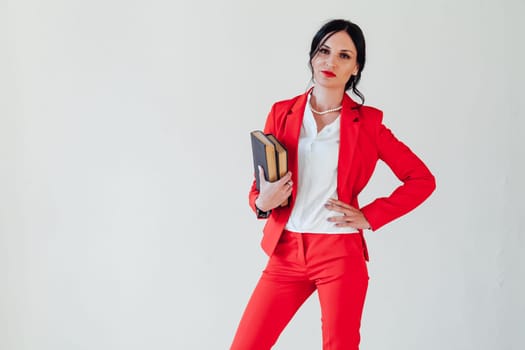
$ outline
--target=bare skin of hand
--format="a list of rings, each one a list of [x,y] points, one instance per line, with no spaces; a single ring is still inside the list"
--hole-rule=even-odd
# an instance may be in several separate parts
[[[268,211],[280,205],[291,195],[292,191],[293,183],[291,179],[291,172],[289,172],[276,182],[269,182],[265,180],[264,172],[263,168],[259,166],[259,174],[260,184],[259,195],[255,201],[255,205],[262,211]]]
[[[365,217],[362,212],[358,209],[353,207],[348,204],[343,202],[336,199],[331,198],[324,206],[328,209],[343,214],[343,216],[337,216],[329,217],[327,221],[335,223],[335,226],[340,227],[350,227],[358,229],[366,229],[370,228],[370,225]]]

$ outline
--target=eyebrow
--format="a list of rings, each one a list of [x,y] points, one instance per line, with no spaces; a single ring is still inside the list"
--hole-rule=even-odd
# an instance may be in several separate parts
[[[355,53],[352,50],[348,49],[343,49],[339,51],[342,52],[346,52]],[[325,44],[324,44],[319,48],[324,47],[331,49],[331,47]]]

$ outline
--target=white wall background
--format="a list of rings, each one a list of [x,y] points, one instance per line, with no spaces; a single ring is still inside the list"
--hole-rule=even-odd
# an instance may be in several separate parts
[[[518,0],[364,1],[127,1],[5,0],[0,3],[0,344],[2,350],[227,349],[247,300],[267,258],[259,247],[262,223],[255,220],[246,203],[252,168],[248,132],[262,126],[272,102],[302,93],[308,84],[307,55],[311,37],[326,19],[343,17],[361,24],[368,42],[368,59],[361,86],[368,103],[384,110],[386,124],[426,161],[437,177],[438,188],[429,201],[407,216],[374,233],[368,233],[371,281],[362,328],[362,349],[444,350],[519,350],[525,348],[525,242],[523,218],[524,143],[520,136],[524,127],[524,3]],[[276,349],[321,349],[319,306],[315,296],[306,303],[283,334]],[[398,181],[381,165],[360,202],[389,193]]]

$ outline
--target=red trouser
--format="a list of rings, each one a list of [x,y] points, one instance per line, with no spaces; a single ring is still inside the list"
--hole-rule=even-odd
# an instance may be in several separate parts
[[[323,350],[358,350],[360,338],[359,332],[362,312],[368,283],[368,273],[364,255],[362,237],[358,234],[329,234],[293,233],[285,230],[274,253],[270,258],[243,314],[230,350],[268,350],[274,345],[282,331],[305,300],[317,289],[320,302],[322,318]]]

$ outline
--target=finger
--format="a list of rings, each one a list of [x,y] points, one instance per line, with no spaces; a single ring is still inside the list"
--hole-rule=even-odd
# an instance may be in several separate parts
[[[343,217],[330,217],[332,218],[328,218],[327,221],[328,221],[335,224],[341,223],[345,223],[347,222],[345,218],[344,220]]]
[[[330,203],[341,208],[343,208],[352,211],[357,212],[360,211],[356,208],[347,203],[344,202],[336,199],[330,199],[329,202]]]
[[[326,219],[330,222],[337,223],[345,223],[352,222],[355,220],[351,217],[347,216],[333,216]]]
[[[265,183],[267,182],[265,176],[264,170],[262,166],[259,165],[258,168],[259,173],[259,177],[260,183]]]
[[[328,221],[349,222],[357,222],[361,220],[362,219],[361,215],[360,215],[356,213],[343,213],[343,215],[338,215],[329,217],[328,220]]]
[[[329,203],[328,203],[324,206],[329,210],[341,213],[347,216],[350,216],[361,215],[361,211],[357,209],[350,206],[348,207],[344,207]]]
[[[336,206],[348,209],[355,209],[355,208],[344,202],[336,199],[335,198],[331,198],[328,200],[328,204],[329,203]]]
[[[328,221],[333,222],[335,227],[351,227],[357,229],[364,229],[369,228],[369,224],[366,220],[364,221],[360,218],[358,217],[350,218],[347,216],[343,216],[345,217],[334,217],[329,219]]]
[[[293,184],[292,180],[290,180],[285,182],[284,181],[283,185],[286,190],[293,188]]]
[[[284,176],[279,179],[280,182],[284,184],[285,183],[289,181],[291,181],[291,174],[292,176],[291,172],[289,172],[284,175]]]
[[[352,220],[347,217],[333,217],[328,220],[329,221],[333,223],[335,227],[351,227],[355,229],[358,229],[363,228],[363,225],[361,224],[356,220],[357,221]]]
[[[280,201],[283,201],[290,197],[292,193],[292,188],[290,186],[286,186],[282,193],[281,191],[281,196],[282,200]]]
[[[325,203],[325,208],[329,210],[333,211],[347,215],[349,215],[353,213],[350,209],[342,207],[332,203],[327,203],[326,205]]]
[[[358,225],[354,223],[338,223],[333,226],[340,227],[350,227],[354,229],[360,229],[359,225]]]

